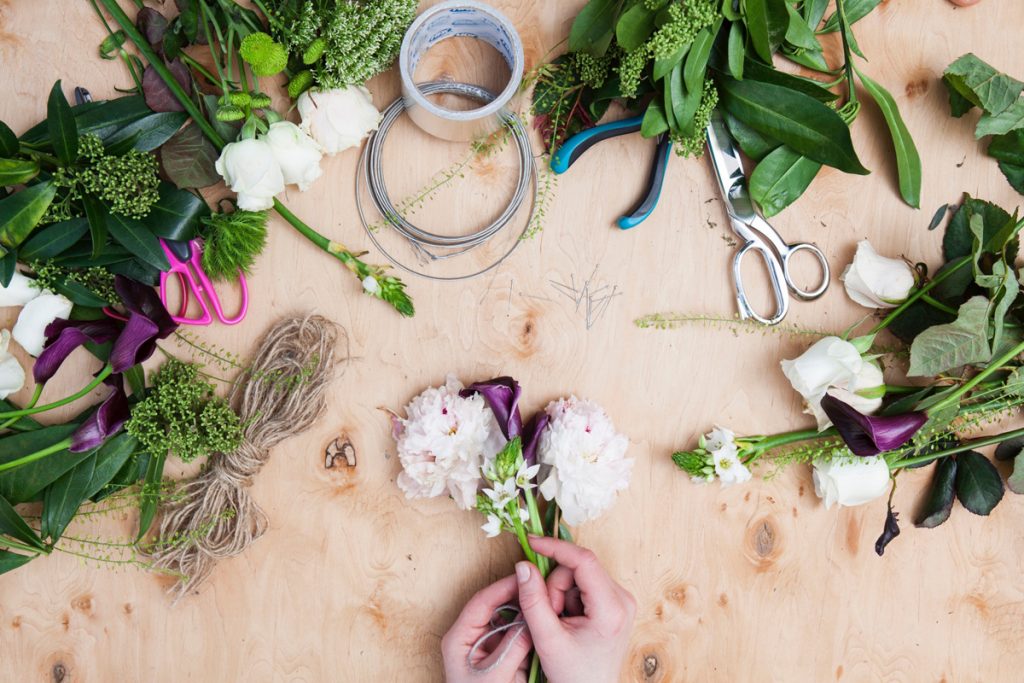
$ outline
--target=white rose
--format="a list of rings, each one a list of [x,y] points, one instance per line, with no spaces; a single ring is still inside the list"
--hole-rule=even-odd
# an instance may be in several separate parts
[[[358,145],[372,131],[378,128],[381,113],[373,106],[371,94],[365,86],[351,86],[327,91],[308,90],[298,98],[297,107],[302,120],[301,128],[321,146],[324,152],[330,155]]]
[[[281,168],[270,145],[262,139],[246,139],[226,145],[214,166],[231,190],[237,193],[237,208],[254,211],[272,208],[274,196],[283,191],[285,183]]]
[[[45,333],[46,327],[56,319],[67,319],[70,315],[73,305],[71,301],[62,295],[53,293],[45,289],[41,294],[26,304],[22,309],[12,332],[13,338],[31,355],[35,357],[42,353],[46,338]]]
[[[319,144],[292,122],[279,121],[270,125],[267,133],[262,139],[269,145],[280,168],[285,184],[297,184],[301,191],[306,191],[321,174],[320,162],[323,156]]]
[[[10,282],[7,287],[0,285],[0,307],[17,306],[22,306],[39,296],[42,291],[34,286],[34,281],[20,272],[15,271]]]
[[[809,407],[819,404],[826,391],[832,386],[851,390],[858,375],[862,370],[864,362],[857,348],[849,342],[834,336],[820,339],[798,358],[781,362],[783,372],[795,390],[802,395]]]
[[[828,394],[851,406],[863,414],[868,415],[872,414],[881,408],[884,395],[884,379],[882,370],[875,362],[865,361],[860,370],[854,378],[853,383],[849,388],[832,387],[827,390]],[[819,432],[833,425],[821,407],[821,398],[814,402],[808,401],[805,412],[814,416],[817,420]]]
[[[24,386],[25,378],[25,372],[18,360],[12,355],[8,351],[11,334],[7,329],[0,330],[0,399],[4,399],[8,396],[18,391]]]
[[[885,494],[888,488],[890,476],[888,467],[884,459],[879,457],[850,457],[834,459],[828,462],[818,461],[814,463],[812,475],[816,495],[823,500],[826,510],[836,503],[842,506],[854,506],[864,504]]]
[[[906,261],[880,256],[874,249],[867,239],[858,243],[853,262],[847,266],[841,278],[849,297],[858,304],[870,308],[894,308],[907,299],[915,284],[914,272]]]

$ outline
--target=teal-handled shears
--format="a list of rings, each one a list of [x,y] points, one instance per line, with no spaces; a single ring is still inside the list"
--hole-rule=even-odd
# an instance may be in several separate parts
[[[570,138],[553,153],[550,164],[551,170],[557,174],[563,173],[586,151],[596,144],[607,139],[641,131],[642,117],[638,116],[593,127],[580,132]],[[620,217],[616,222],[619,228],[624,230],[632,228],[644,221],[653,211],[658,201],[664,181],[672,142],[666,133],[658,137],[657,150],[649,174],[646,194],[629,213]]]

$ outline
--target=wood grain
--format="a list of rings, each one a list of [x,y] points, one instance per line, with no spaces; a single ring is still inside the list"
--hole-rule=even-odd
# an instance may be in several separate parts
[[[1010,494],[988,520],[958,510],[939,530],[905,529],[881,560],[871,548],[883,522],[885,502],[825,512],[803,468],[740,488],[697,487],[675,470],[667,455],[718,422],[745,433],[772,432],[807,423],[776,362],[801,350],[804,340],[696,327],[672,332],[639,330],[631,322],[643,314],[665,310],[733,314],[729,236],[707,161],[673,159],[657,213],[639,229],[620,233],[612,221],[635,200],[653,150],[636,136],[595,147],[559,182],[543,231],[494,273],[458,284],[408,278],[419,314],[408,321],[356,292],[350,277],[278,219],[251,286],[254,305],[243,326],[201,329],[202,338],[245,354],[274,319],[295,311],[317,311],[343,324],[351,339],[351,359],[331,394],[329,417],[277,450],[253,490],[271,520],[270,531],[243,556],[222,563],[201,591],[172,606],[164,594],[166,578],[85,566],[73,557],[56,555],[0,578],[0,681],[436,681],[440,678],[439,639],[471,593],[511,570],[517,551],[511,539],[484,540],[476,518],[444,500],[407,502],[394,484],[399,469],[382,406],[394,409],[450,371],[468,380],[506,373],[521,379],[529,411],[569,391],[601,402],[630,439],[636,466],[631,488],[608,516],[577,531],[639,601],[639,614],[623,681],[1015,681],[1024,665],[1023,502]],[[936,263],[941,234],[924,230],[934,208],[967,192],[1013,207],[1021,202],[973,138],[973,117],[950,119],[939,77],[946,64],[968,50],[1011,74],[1024,75],[1019,36],[1024,4],[991,0],[967,11],[939,0],[887,1],[857,28],[871,76],[894,93],[920,149],[926,171],[921,212],[900,203],[881,115],[869,104],[854,128],[855,143],[872,176],[856,177],[825,169],[805,197],[773,222],[789,240],[814,240],[826,251],[836,275],[822,301],[794,306],[789,322],[827,330],[841,330],[865,313],[845,299],[838,277],[857,240],[869,236],[881,252]],[[0,52],[5,88],[0,117],[19,133],[45,115],[45,92],[57,77],[105,97],[128,80],[118,63],[99,61],[95,48],[105,34],[87,2],[0,2]],[[309,193],[288,190],[287,204],[324,232],[357,248],[369,244],[354,210],[353,183],[358,154],[352,151],[325,162],[323,177]],[[515,159],[508,150],[426,205],[418,219],[454,229],[469,228],[504,202]],[[521,30],[531,67],[563,38],[582,0],[497,2]],[[395,133],[394,193],[401,197],[465,153],[465,146],[429,140],[408,126]],[[620,292],[595,321],[552,283],[584,283]],[[902,477],[896,503],[909,519],[928,474]],[[325,448],[340,435],[354,445],[357,465],[325,467]],[[396,77],[389,72],[370,83],[378,106],[397,95]],[[53,395],[73,386],[90,367],[84,354],[80,371],[63,373]],[[132,518],[104,520],[114,533],[128,534]],[[441,70],[467,67],[454,56]],[[9,327],[15,311],[4,310],[0,322]]]

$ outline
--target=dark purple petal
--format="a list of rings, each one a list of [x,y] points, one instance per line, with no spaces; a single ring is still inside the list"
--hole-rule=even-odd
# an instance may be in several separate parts
[[[529,466],[536,464],[537,458],[537,451],[541,435],[544,430],[547,426],[550,418],[547,413],[542,411],[536,414],[525,427],[523,431],[523,455],[524,459]]]
[[[129,312],[141,315],[154,322],[160,331],[159,338],[165,338],[178,327],[164,306],[154,288],[132,279],[118,274],[115,278],[115,290]]]
[[[116,374],[105,379],[104,383],[112,387],[112,391],[99,407],[93,412],[71,436],[72,444],[68,449],[72,452],[83,452],[91,450],[101,445],[112,436],[121,430],[129,416],[129,403],[124,388],[122,375]]]
[[[103,343],[115,338],[120,328],[120,324],[110,319],[87,321],[73,321],[58,319],[46,327],[47,341],[43,351],[37,359],[33,368],[33,375],[36,383],[44,383],[54,375],[65,360],[76,348],[88,342]]]
[[[882,534],[876,541],[875,548],[876,552],[879,556],[883,556],[885,548],[894,538],[900,534],[900,530],[898,522],[898,513],[894,512],[890,502]]]
[[[459,393],[465,398],[475,393],[480,393],[486,401],[494,414],[504,436],[508,440],[521,435],[523,426],[521,415],[517,405],[521,394],[521,387],[512,377],[502,376],[487,381],[474,383]]]
[[[156,323],[144,316],[137,314],[132,314],[114,345],[109,357],[109,361],[115,373],[122,373],[139,363],[143,362],[149,358],[155,350],[159,329]]]
[[[821,406],[851,451],[858,456],[871,456],[898,448],[908,442],[927,421],[926,413],[919,411],[910,412],[894,416],[866,416],[849,405],[826,393],[821,402]]]

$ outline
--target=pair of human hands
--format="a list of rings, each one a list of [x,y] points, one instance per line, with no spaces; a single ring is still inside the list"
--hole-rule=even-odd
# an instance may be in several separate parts
[[[474,595],[443,639],[441,646],[447,683],[522,683],[526,681],[531,647],[536,648],[543,669],[550,683],[613,683],[618,680],[627,649],[636,609],[634,597],[610,577],[591,551],[553,538],[529,537],[530,546],[538,553],[554,559],[558,564],[545,581],[536,567],[528,562],[517,562],[515,575],[503,578]],[[492,616],[501,606],[517,602],[527,628],[513,627],[489,639],[469,658],[475,643],[492,629]]]

